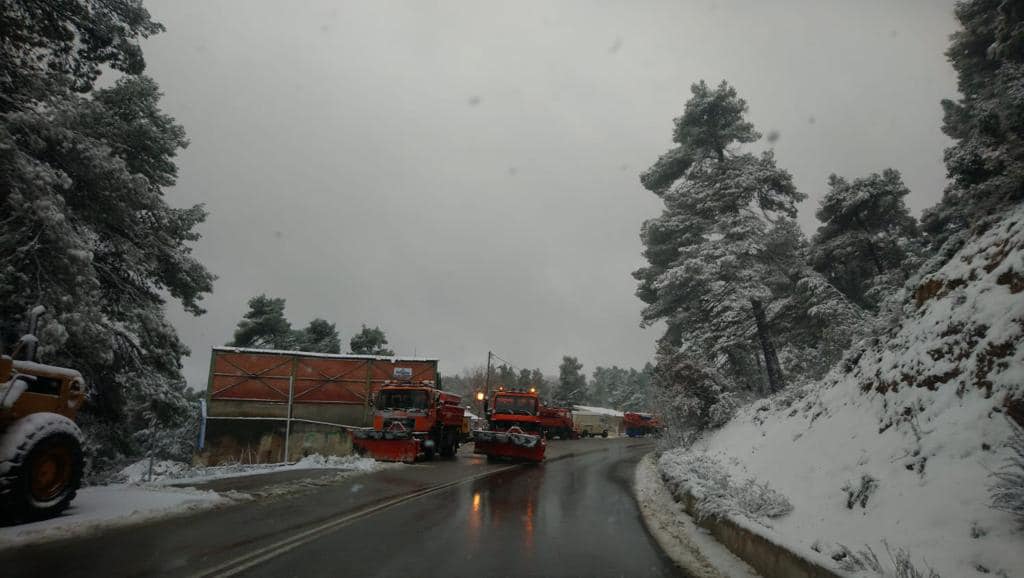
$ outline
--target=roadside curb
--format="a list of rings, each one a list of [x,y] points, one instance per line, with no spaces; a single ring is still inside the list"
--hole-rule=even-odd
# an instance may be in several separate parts
[[[696,578],[754,578],[758,575],[742,561],[729,552],[726,547],[713,539],[699,526],[675,499],[661,479],[657,471],[656,461],[653,452],[645,455],[637,464],[634,477],[634,494],[645,526],[667,556],[689,576]]]
[[[768,538],[743,526],[728,518],[708,518],[696,521],[696,499],[688,493],[678,494],[669,490],[657,469],[653,454],[647,454],[637,468],[637,477],[639,481],[642,466],[653,470],[654,480],[675,504],[679,511],[698,531],[706,534],[719,546],[725,549],[764,578],[842,578],[843,575],[780,545]],[[645,515],[645,522],[649,521],[647,513],[641,508]]]

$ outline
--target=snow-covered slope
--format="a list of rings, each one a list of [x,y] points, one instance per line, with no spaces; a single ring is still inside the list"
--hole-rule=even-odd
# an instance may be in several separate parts
[[[1001,224],[976,237],[940,270],[921,281],[908,304],[906,317],[893,333],[846,362],[821,383],[757,402],[741,411],[729,424],[698,442],[691,451],[705,451],[720,462],[735,479],[755,478],[787,496],[795,508],[790,514],[759,523],[765,534],[813,557],[840,555],[840,543],[855,551],[870,547],[887,566],[886,542],[891,549],[905,548],[918,568],[932,567],[943,577],[998,575],[1024,576],[1024,535],[1009,514],[990,507],[991,472],[1002,467],[1010,453],[1006,443],[1012,431],[1010,413],[1020,419],[1017,403],[1024,393],[1024,214],[1024,207],[1006,215]],[[671,451],[661,462],[672,462]]]

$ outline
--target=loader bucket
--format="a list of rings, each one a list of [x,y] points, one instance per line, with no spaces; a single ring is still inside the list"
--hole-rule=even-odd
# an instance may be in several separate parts
[[[538,462],[543,461],[546,447],[542,437],[537,435],[526,434],[517,427],[504,432],[478,430],[473,433],[474,447],[474,453],[486,455],[490,457],[506,457],[511,459]]]
[[[421,441],[412,436],[411,432],[400,430],[376,431],[372,429],[353,429],[353,445],[360,453],[365,454],[378,461],[399,462],[413,463],[420,452]]]

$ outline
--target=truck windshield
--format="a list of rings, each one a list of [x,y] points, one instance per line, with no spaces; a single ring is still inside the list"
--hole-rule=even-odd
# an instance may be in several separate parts
[[[378,408],[383,409],[428,409],[428,397],[427,392],[416,390],[386,390],[380,392],[378,402]]]
[[[536,415],[536,399],[532,397],[508,396],[498,396],[495,399],[493,412],[496,413],[528,415]]]

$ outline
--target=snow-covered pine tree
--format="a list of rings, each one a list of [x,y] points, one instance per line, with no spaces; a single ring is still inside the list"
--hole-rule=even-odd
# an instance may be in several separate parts
[[[583,367],[576,357],[570,356],[564,356],[559,368],[559,378],[557,386],[552,393],[553,402],[559,407],[569,407],[573,404],[580,404],[586,397],[586,377],[582,372]]]
[[[686,103],[684,114],[675,120],[674,142],[678,144],[640,179],[665,201],[663,215],[645,222],[641,235],[649,265],[633,273],[639,283],[637,295],[648,304],[643,313],[644,325],[664,320],[668,326],[660,344],[669,351],[684,348],[716,367],[730,370],[729,375],[752,386],[761,380],[751,372],[751,360],[760,355],[768,391],[777,391],[784,383],[766,310],[773,299],[771,260],[765,241],[780,222],[796,216],[796,203],[805,197],[797,191],[788,172],[778,168],[771,151],[756,155],[737,151],[737,145],[756,141],[761,136],[744,118],[748,105],[725,81],[713,89],[702,81],[692,86],[693,97]],[[754,345],[747,337],[751,323],[757,340]],[[670,175],[677,175],[667,186]]]
[[[306,328],[295,331],[292,338],[295,348],[302,351],[337,354],[341,351],[340,337],[334,323],[330,323],[323,319],[317,318],[312,320]]]
[[[817,379],[826,373],[842,356],[846,349],[866,335],[870,327],[870,314],[851,301],[820,274],[807,265],[809,244],[796,222],[789,219],[779,219],[765,240],[765,258],[771,272],[770,285],[774,299],[768,311],[768,320],[775,331],[774,335],[780,345],[779,356],[783,372],[794,380]]]
[[[633,368],[622,370],[621,381],[617,377],[610,387],[608,406],[624,411],[639,411],[648,412],[656,410],[652,397],[652,381],[654,368],[652,364],[648,363],[640,370]]]
[[[141,1],[93,0],[87,3],[76,0],[50,0],[46,2],[18,7],[23,2],[5,3],[2,18],[3,41],[0,45],[0,114],[15,111],[37,110],[40,103],[62,98],[69,92],[89,93],[104,66],[129,75],[140,75],[146,66],[138,40],[164,31],[163,25],[153,21]]]
[[[684,351],[660,355],[654,372],[657,386],[655,396],[659,413],[670,427],[672,445],[678,443],[689,444],[702,431],[722,425],[730,419],[734,413],[738,402],[737,393],[733,391],[727,379],[700,359],[695,359]]]
[[[1024,90],[1024,8],[1019,1],[995,0],[967,0],[956,4],[955,14],[962,28],[953,34],[951,44],[946,54],[957,72],[960,100],[943,100],[944,118],[942,131],[956,141],[944,154],[949,182],[941,202],[923,213],[922,226],[937,248],[949,242],[930,269],[938,269],[969,237],[972,228],[981,232],[1007,207],[1021,202],[1024,196]]]
[[[607,367],[598,366],[593,371],[588,390],[588,401],[591,405],[600,406],[611,406],[613,395],[625,386],[625,383],[628,376],[628,371],[617,366]]]
[[[886,169],[880,174],[876,173],[849,181],[834,174],[828,178],[829,190],[821,201],[816,216],[822,224],[812,239],[809,255],[810,264],[848,298],[862,307],[877,311],[882,300],[900,288],[911,274],[920,266],[924,250],[916,221],[903,202],[910,191],[903,183],[900,173],[893,169]]]
[[[176,181],[175,155],[187,144],[183,129],[159,109],[160,92],[153,80],[137,75],[144,66],[136,40],[161,29],[137,3],[98,1],[88,7],[74,2],[57,2],[5,14],[5,38],[0,59],[0,175],[4,221],[0,239],[0,341],[11,343],[24,328],[25,313],[38,303],[50,311],[40,330],[42,360],[79,369],[90,385],[90,398],[81,415],[93,466],[104,467],[102,461],[145,453],[151,441],[181,448],[175,435],[194,414],[180,370],[180,359],[188,352],[164,316],[165,297],[170,296],[194,314],[201,314],[200,298],[212,289],[213,276],[192,256],[190,244],[199,238],[194,228],[207,217],[202,207],[174,208],[165,201],[164,190]],[[103,65],[128,73],[107,89],[89,91]],[[151,424],[160,435],[150,435]]]
[[[292,330],[290,322],[285,317],[286,300],[282,298],[275,298],[262,294],[250,299],[248,303],[249,309],[238,323],[233,339],[228,345],[238,347],[285,350],[293,349],[295,342],[295,335]]]

